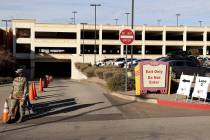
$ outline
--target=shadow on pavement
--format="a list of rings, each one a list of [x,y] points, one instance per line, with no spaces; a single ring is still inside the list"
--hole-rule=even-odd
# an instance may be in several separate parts
[[[71,111],[77,110],[83,108],[84,108],[98,104],[103,102],[99,102],[90,104],[77,105],[72,107],[71,106],[76,104],[75,99],[74,98],[70,99],[62,100],[58,101],[54,101],[45,103],[42,103],[36,104],[36,107],[44,107],[44,105],[51,105],[45,108],[41,109],[42,111],[45,110],[49,111],[50,109],[55,108],[60,106],[57,104],[61,103],[61,106],[70,106],[56,111],[44,113],[45,114],[40,114],[32,116],[31,120],[32,119],[34,119],[38,118],[55,114],[68,112]],[[125,103],[113,105],[108,106],[97,109],[92,110],[81,113],[77,115],[72,116],[68,116],[61,119],[52,120],[44,122],[41,122],[37,124],[33,124],[28,126],[24,126],[22,127],[5,130],[1,131],[0,134],[12,131],[20,130],[37,126],[40,126],[52,123],[54,123],[71,119],[86,115],[87,114],[98,111],[114,107],[117,107],[126,105],[131,104],[137,102],[135,101],[130,101]],[[67,103],[68,102],[70,103]]]
[[[42,96],[38,96],[38,99],[45,99],[49,98],[60,97],[64,96],[64,94],[52,94],[50,95]]]
[[[53,88],[66,87],[70,87],[68,86],[50,86],[47,88]]]

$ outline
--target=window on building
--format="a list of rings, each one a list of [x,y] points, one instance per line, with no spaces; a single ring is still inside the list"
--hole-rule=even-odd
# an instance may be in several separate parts
[[[81,39],[95,39],[95,30],[81,30]],[[99,39],[99,30],[96,30],[96,39]],[[84,34],[84,38],[83,36]],[[83,31],[84,31],[84,32],[83,33]]]
[[[44,38],[45,40],[45,38],[60,39],[76,39],[76,33],[74,32],[35,32],[35,38]]]
[[[142,52],[142,46],[138,45],[133,45],[133,54],[141,54]],[[128,49],[127,54],[131,54],[131,45],[128,45]],[[126,54],[126,45],[124,45],[124,54]]]
[[[28,28],[16,28],[16,38],[30,38],[31,36],[31,30]]]
[[[155,46],[147,45],[149,46],[145,46],[145,54],[151,54],[158,55],[162,55],[162,46]]]
[[[166,40],[172,41],[176,40],[177,41],[182,41],[183,39],[183,32],[179,32],[167,31],[166,34]]]
[[[203,33],[201,32],[187,32],[187,41],[203,41]]]
[[[90,54],[94,54],[94,50],[95,46],[93,45],[84,45],[84,49],[83,51],[83,46],[81,43],[80,49],[80,51],[81,49],[80,54],[83,54],[83,52],[84,50],[84,54]],[[96,45],[96,54],[99,54],[99,47],[100,46]]]
[[[117,31],[113,30],[103,30],[102,33],[102,38],[105,40],[119,40],[119,31],[115,30]]]
[[[142,31],[135,31],[135,40],[142,40]]]
[[[118,45],[103,45],[102,48],[102,54],[120,54],[120,47],[122,46]]]
[[[162,40],[162,32],[160,31],[146,31],[145,34],[145,40]]]
[[[18,44],[17,42],[16,47],[16,53],[30,53],[31,51],[31,44]]]

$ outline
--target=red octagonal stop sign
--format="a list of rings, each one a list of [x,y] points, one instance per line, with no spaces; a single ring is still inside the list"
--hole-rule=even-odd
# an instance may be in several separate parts
[[[120,39],[123,44],[128,45],[132,43],[134,39],[134,34],[132,30],[130,29],[123,29],[120,33]]]

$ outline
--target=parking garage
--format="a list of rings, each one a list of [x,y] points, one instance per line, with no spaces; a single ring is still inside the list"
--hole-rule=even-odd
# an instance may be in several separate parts
[[[133,45],[133,49],[133,54],[142,54],[142,46],[140,45]],[[131,48],[132,46],[130,45],[128,45],[127,50],[127,54],[131,54]],[[126,45],[124,45],[124,54],[126,54]]]
[[[102,54],[120,54],[120,47],[122,46],[118,45],[102,45]]]
[[[162,40],[162,32],[160,31],[146,31],[145,34],[145,40]]]
[[[145,47],[145,54],[158,55],[162,55],[162,46],[156,46],[148,45],[146,46]]]
[[[95,45],[91,45],[85,44],[86,45],[81,44],[80,47],[80,51],[81,53],[79,54],[96,54],[94,53],[99,54],[99,45],[96,45],[96,51],[95,49]]]
[[[203,41],[203,32],[187,32],[187,41]]]
[[[183,39],[183,32],[167,31],[166,34],[166,40],[169,41],[182,41]]]
[[[102,33],[102,39],[107,40],[119,40],[119,31],[117,30],[103,30]]]
[[[166,46],[166,54],[173,52],[175,52],[179,50],[183,50],[183,46]]]
[[[81,30],[81,37],[80,35],[81,39],[95,39],[95,30]],[[99,30],[96,30],[96,39],[99,39]]]

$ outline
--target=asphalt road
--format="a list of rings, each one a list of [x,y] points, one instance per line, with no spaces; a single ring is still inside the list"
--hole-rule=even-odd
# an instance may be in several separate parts
[[[59,140],[57,139],[75,140],[138,140],[143,139],[156,140],[173,139],[194,140],[192,139],[206,140],[210,139],[210,135],[208,131],[210,128],[210,112],[197,110],[184,109],[173,107],[161,106],[152,104],[132,102],[110,96],[105,88],[99,85],[85,81],[56,80],[46,89],[44,93],[38,93],[39,99],[33,103],[35,107],[34,114],[32,114],[30,119],[20,124],[0,124],[0,140],[11,139],[19,140],[30,139],[28,140],[39,139]],[[10,90],[10,85],[0,86],[0,92],[1,96],[0,101],[0,107],[3,108],[4,100],[7,96]]]

